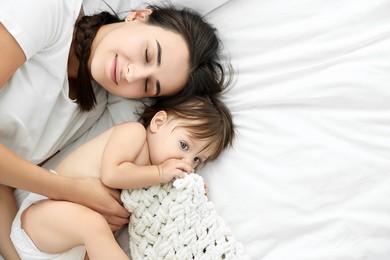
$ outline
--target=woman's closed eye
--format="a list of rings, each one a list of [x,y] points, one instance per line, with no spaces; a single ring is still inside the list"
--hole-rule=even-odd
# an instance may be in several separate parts
[[[145,51],[145,61],[148,65],[149,61],[148,48],[146,48]],[[148,78],[145,79],[145,84],[144,89],[145,93],[147,92],[148,88]]]
[[[146,63],[149,63],[148,48],[146,48],[145,51],[145,59]]]

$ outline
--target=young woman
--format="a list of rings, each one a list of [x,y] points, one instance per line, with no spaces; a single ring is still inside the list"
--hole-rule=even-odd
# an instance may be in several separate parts
[[[194,97],[172,107],[170,103],[160,104],[153,109],[147,109],[141,117],[145,125],[135,122],[128,122],[112,127],[79,147],[71,153],[55,168],[55,172],[73,177],[88,176],[102,179],[103,183],[109,187],[120,189],[128,189],[141,188],[169,182],[176,178],[183,178],[185,172],[192,173],[198,167],[216,159],[224,149],[232,144],[234,136],[233,122],[228,109],[218,98]],[[23,202],[12,227],[11,237],[20,256],[24,259],[76,259],[83,260],[86,251],[90,259],[129,259],[116,242],[108,224],[101,215],[86,207],[72,202],[49,200],[42,196],[32,193]]]
[[[105,12],[89,17],[80,14],[82,0],[16,0],[0,2],[0,213],[0,252],[5,258],[15,259],[15,253],[9,240],[10,225],[17,209],[12,193],[14,187],[38,193],[53,199],[72,201],[89,207],[103,214],[115,230],[127,223],[128,214],[118,201],[119,193],[114,189],[107,189],[99,180],[92,178],[71,178],[60,175],[54,175],[39,166],[63,147],[79,137],[96,122],[105,109],[108,91],[121,97],[136,98],[174,96],[175,102],[180,102],[195,94],[206,94],[220,92],[225,86],[223,66],[219,62],[219,42],[214,28],[190,10],[177,10],[172,7],[151,6],[147,9],[131,12],[123,22]]]

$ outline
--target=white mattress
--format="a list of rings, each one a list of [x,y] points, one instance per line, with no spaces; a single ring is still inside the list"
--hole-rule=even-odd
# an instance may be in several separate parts
[[[297,0],[293,1],[273,0],[236,0],[211,2],[176,0],[175,4],[191,6],[207,14],[206,18],[218,28],[236,73],[236,82],[223,97],[233,114],[237,132],[237,138],[233,148],[225,152],[222,157],[198,172],[208,181],[210,189],[209,197],[215,204],[218,212],[253,259],[276,260],[302,260],[306,259],[325,260],[361,260],[365,259],[390,260],[390,2],[386,0]],[[90,132],[73,145],[70,149],[113,124],[135,118],[130,111],[136,102],[112,98],[108,110]],[[139,7],[140,1],[131,1],[130,8]],[[129,11],[128,1],[121,1]]]

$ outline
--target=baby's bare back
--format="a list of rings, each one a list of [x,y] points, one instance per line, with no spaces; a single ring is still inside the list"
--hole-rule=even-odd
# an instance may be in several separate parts
[[[100,174],[101,162],[104,149],[109,139],[112,129],[109,129],[85,143],[80,146],[72,152],[62,161],[59,164],[54,170],[59,174],[65,175],[73,177],[93,177],[100,178]]]

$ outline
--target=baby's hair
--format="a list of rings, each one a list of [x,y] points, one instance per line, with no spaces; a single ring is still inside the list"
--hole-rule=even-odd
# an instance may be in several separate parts
[[[154,115],[158,112],[162,110],[166,111],[168,115],[168,120],[172,119],[179,119],[185,122],[179,126],[186,128],[189,132],[190,136],[198,140],[208,140],[209,144],[206,148],[211,147],[214,152],[209,161],[215,160],[221,153],[224,149],[232,145],[234,137],[234,127],[231,114],[227,106],[221,101],[217,95],[213,95],[209,96],[194,96],[178,104],[173,98],[169,99],[159,99],[151,105],[144,104],[144,108],[142,112],[138,112],[139,120],[145,127],[148,127]]]

